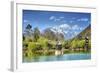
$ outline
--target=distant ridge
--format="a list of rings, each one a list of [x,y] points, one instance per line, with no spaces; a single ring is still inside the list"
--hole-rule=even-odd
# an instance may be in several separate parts
[[[85,37],[89,37],[87,38],[91,39],[91,25],[90,25],[86,28],[75,37],[72,39],[80,39],[78,38],[84,39]]]

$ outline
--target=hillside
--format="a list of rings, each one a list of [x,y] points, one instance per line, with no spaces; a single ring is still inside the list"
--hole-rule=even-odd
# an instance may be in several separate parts
[[[90,25],[86,28],[75,37],[72,39],[84,39],[85,37],[89,37],[87,38],[91,39],[91,25]]]

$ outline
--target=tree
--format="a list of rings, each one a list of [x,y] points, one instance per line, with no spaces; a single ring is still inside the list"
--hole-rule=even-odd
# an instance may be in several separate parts
[[[27,30],[31,30],[32,27],[29,23],[26,27]]]
[[[85,40],[79,40],[78,43],[78,48],[84,48],[85,44]]]
[[[71,42],[70,41],[66,41],[63,43],[63,47],[66,49],[69,49],[71,46]]]
[[[25,28],[24,32],[25,36],[31,36],[32,34],[32,25],[28,24],[27,25]]]
[[[36,28],[38,27],[34,28],[34,41],[37,42],[37,40],[38,40],[40,36],[40,32],[38,28]]]
[[[25,28],[23,35],[23,39],[26,41],[32,41],[33,36],[32,25],[31,24],[27,24],[27,26]]]
[[[29,42],[28,44],[27,55],[27,56],[31,58],[33,54],[33,51],[31,50],[35,49],[35,44],[33,42]]]
[[[23,33],[23,42],[25,39],[25,37]]]
[[[42,49],[47,49],[48,45],[47,47],[48,41],[46,38],[42,37],[40,37],[37,42],[41,45]]]
[[[71,48],[76,49],[78,46],[78,39],[77,41],[76,39],[72,41],[71,44]]]

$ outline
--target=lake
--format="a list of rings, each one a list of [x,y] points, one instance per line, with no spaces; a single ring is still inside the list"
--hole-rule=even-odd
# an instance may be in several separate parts
[[[78,54],[74,53],[76,54],[67,54],[56,56],[41,56],[35,57],[28,59],[30,58],[25,58],[24,56],[23,61],[24,62],[42,62],[55,61],[61,61],[74,60],[86,60],[91,59],[91,54],[90,53],[86,54],[87,53],[83,54]]]

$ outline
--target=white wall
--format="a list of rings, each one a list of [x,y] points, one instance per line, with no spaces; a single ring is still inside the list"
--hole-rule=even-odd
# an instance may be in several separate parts
[[[10,66],[10,0],[0,0],[0,73],[10,73],[11,71],[9,70]],[[84,6],[95,6],[97,8],[98,16],[97,14],[98,21],[98,25],[95,26],[97,26],[97,30],[95,31],[99,34],[97,35],[99,37],[95,39],[99,39],[98,40],[96,44],[98,44],[98,47],[100,47],[99,45],[100,41],[99,42],[100,38],[100,33],[99,33],[100,31],[100,26],[99,22],[100,24],[99,18],[100,20],[100,9],[99,0],[31,0],[37,3],[53,4],[58,4],[59,6],[59,4],[63,5],[61,4],[69,5]],[[68,68],[57,70],[59,69],[53,70],[37,71],[36,72],[32,71],[35,73],[99,73],[100,65],[99,60],[100,62],[100,52],[99,54],[100,49],[98,49],[98,63],[97,67],[91,67],[75,68]],[[28,73],[30,72],[25,72]]]

